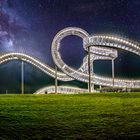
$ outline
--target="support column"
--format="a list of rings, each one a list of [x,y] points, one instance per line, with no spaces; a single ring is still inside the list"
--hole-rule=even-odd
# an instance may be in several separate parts
[[[24,62],[22,60],[21,65],[21,94],[24,94]]]
[[[90,45],[88,48],[88,71],[89,77],[88,88],[90,94],[91,92],[91,71],[90,58]]]
[[[55,94],[57,94],[58,83],[57,78],[57,66],[55,64]]]
[[[114,88],[114,59],[112,59],[112,84]]]
[[[91,83],[91,92],[95,92],[95,90],[93,89],[95,89],[94,85],[95,87],[94,83]]]

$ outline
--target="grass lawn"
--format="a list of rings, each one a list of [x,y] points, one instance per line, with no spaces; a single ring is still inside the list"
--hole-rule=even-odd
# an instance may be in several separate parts
[[[9,140],[36,139],[34,140],[58,139],[62,140],[65,139],[69,140],[78,139],[84,139],[86,140],[91,139],[104,140],[108,140],[117,139],[115,140],[124,139],[122,140],[128,139],[132,140],[136,139],[140,139],[140,93],[96,93],[94,94],[65,95],[9,95],[0,94],[0,140]]]

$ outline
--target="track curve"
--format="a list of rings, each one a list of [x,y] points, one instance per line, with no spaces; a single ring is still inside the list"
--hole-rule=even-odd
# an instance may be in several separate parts
[[[76,70],[72,68],[65,64],[61,57],[59,50],[60,48],[61,40],[65,37],[71,35],[75,35],[81,37],[83,40],[83,46],[86,51],[88,50],[86,49],[90,46],[92,50],[91,52],[92,56],[93,54],[92,59],[93,57],[92,61],[100,59],[105,59],[105,57],[108,57],[108,59],[115,59],[117,56],[117,54],[114,49],[111,49],[110,47],[123,49],[129,51],[138,55],[140,55],[140,48],[138,44],[134,43],[124,39],[116,37],[100,36],[88,36],[87,32],[82,29],[74,27],[70,27],[72,28],[66,28],[60,31],[55,37],[52,44],[52,53],[53,59],[56,65],[65,73],[69,76],[80,81],[88,83],[88,80],[89,76],[87,73],[83,73],[80,69],[76,71]],[[124,87],[131,88],[129,87],[135,88],[139,88],[140,86],[140,80],[119,79],[114,79],[114,85],[112,82],[112,78],[111,78],[100,76],[94,73],[92,77],[91,75],[91,80],[94,84],[108,86],[120,87]],[[109,47],[104,49],[104,53],[99,54],[95,54],[94,49],[97,45],[100,53],[103,46]],[[112,53],[107,53],[109,48],[112,52],[113,55],[110,54]],[[83,62],[86,63],[88,62]]]
[[[55,76],[55,70],[46,64],[41,62],[37,59],[29,55],[21,53],[8,53],[0,55],[0,64],[4,63],[8,61],[17,60],[21,60],[33,65],[38,68],[45,73],[54,78]],[[61,72],[58,72],[58,80],[66,81],[70,81],[73,80],[73,79],[69,77],[65,74]]]
[[[83,58],[83,62],[81,66],[78,70],[76,70],[66,65],[62,59],[59,51],[61,42],[62,39],[69,35],[75,35],[81,37],[83,40],[83,47],[87,52],[87,47],[91,46],[91,64],[93,68],[93,61],[98,60],[111,60],[116,58],[117,56],[117,50],[115,49],[121,49],[140,55],[140,45],[136,43],[117,37],[105,36],[90,36],[87,32],[82,29],[74,27],[70,27],[72,28],[67,28],[60,31],[55,37],[52,43],[52,47],[51,50],[54,62],[62,71],[63,72],[58,72],[57,75],[58,80],[66,81],[70,81],[75,79],[84,82],[88,83],[88,64],[87,66],[88,60],[86,55],[84,59]],[[31,64],[35,66],[47,74],[53,77],[55,77],[55,70],[46,64],[41,62],[37,59],[33,57],[26,54],[20,53],[8,53],[0,55],[0,64],[12,60],[22,60]],[[136,80],[122,79],[115,78],[114,81],[114,87],[129,88],[140,88],[140,80]],[[101,76],[94,73],[93,72],[93,76],[91,78],[93,83],[99,85],[109,86],[113,86],[112,83],[112,78],[106,77]]]

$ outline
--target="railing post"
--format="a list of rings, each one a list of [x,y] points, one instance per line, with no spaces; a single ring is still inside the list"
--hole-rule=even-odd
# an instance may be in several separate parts
[[[21,94],[24,94],[24,62],[22,60],[21,65]]]
[[[100,84],[99,87],[100,91],[102,88],[102,86]]]
[[[88,73],[89,77],[88,88],[90,94],[91,92],[91,71],[90,58],[90,45],[88,48]]]
[[[114,88],[114,59],[112,59],[112,84]]]
[[[57,94],[58,83],[57,78],[57,66],[55,64],[55,94]]]

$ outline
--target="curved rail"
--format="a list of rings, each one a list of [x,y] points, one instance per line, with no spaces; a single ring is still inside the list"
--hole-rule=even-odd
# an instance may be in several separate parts
[[[61,57],[59,50],[60,48],[61,40],[65,37],[69,35],[75,35],[81,37],[83,40],[83,46],[86,51],[88,47],[91,47],[91,52],[89,52],[93,55],[92,59],[93,57],[92,61],[99,59],[103,59],[106,57],[108,57],[108,59],[114,59],[117,57],[117,53],[116,50],[115,50],[109,47],[120,48],[134,53],[138,55],[140,54],[140,49],[138,44],[119,38],[115,37],[99,36],[92,36],[92,37],[87,34],[87,32],[82,29],[73,27],[70,28],[67,28],[58,32],[58,33],[54,38],[54,39],[52,43],[52,53],[53,59],[56,65],[66,74],[74,79],[88,83],[88,80],[89,76],[87,73],[83,73],[80,68],[77,71],[74,69],[65,64]],[[112,78],[105,77],[97,75],[94,73],[92,77],[91,75],[91,81],[95,84],[107,86],[121,87],[134,88],[139,88],[140,86],[140,80],[119,79],[114,79],[114,85],[112,82]],[[103,48],[100,46],[110,46],[108,47],[110,48],[104,48],[104,51]],[[97,49],[94,48],[98,45]],[[87,63],[85,60],[83,63]],[[96,55],[97,52],[101,52],[97,54]],[[98,51],[94,51],[97,50],[98,48]]]
[[[15,60],[19,59],[17,60],[21,60],[31,64],[38,68],[42,71],[49,75],[49,76],[54,77],[55,77],[55,70],[49,66],[41,62],[37,59],[33,57],[26,54],[20,53],[5,53],[7,54],[0,55],[0,64],[7,62],[8,61]],[[65,74],[61,72],[58,72],[58,80],[67,81],[73,80],[73,79],[69,77]]]
[[[91,52],[90,50],[91,56],[91,66],[93,63],[93,61],[101,59],[102,60],[110,60],[114,59],[118,56],[116,48],[124,49],[125,50],[129,51],[138,55],[140,55],[140,49],[139,44],[134,43],[117,37],[105,36],[89,36],[89,34],[85,31],[79,28],[71,27],[60,31],[55,37],[52,43],[52,49],[51,49],[54,62],[62,71],[63,72],[58,72],[57,75],[58,80],[67,81],[73,80],[75,79],[84,82],[88,83],[88,60],[86,55],[84,59],[83,58],[83,62],[80,68],[77,70],[74,69],[65,64],[61,57],[59,50],[60,48],[61,40],[65,37],[69,35],[75,35],[81,37],[83,40],[83,48],[87,51],[87,47],[91,47]],[[7,54],[0,55],[0,64],[4,63],[4,62],[17,59],[25,61],[35,66],[47,74],[53,77],[55,77],[55,70],[46,64],[41,62],[37,59],[26,54],[20,53],[5,53]],[[114,87],[135,88],[139,88],[140,86],[140,80],[119,79],[115,78],[114,81]],[[92,82],[93,83],[98,85],[111,86],[112,86],[112,78],[104,77],[105,76],[100,76],[94,73],[92,77],[91,76]]]
[[[89,90],[80,88],[68,86],[58,86],[57,88],[57,92],[60,93],[75,94],[89,92],[87,91]],[[50,86],[42,88],[38,90],[33,94],[44,94],[55,93],[55,86]]]

